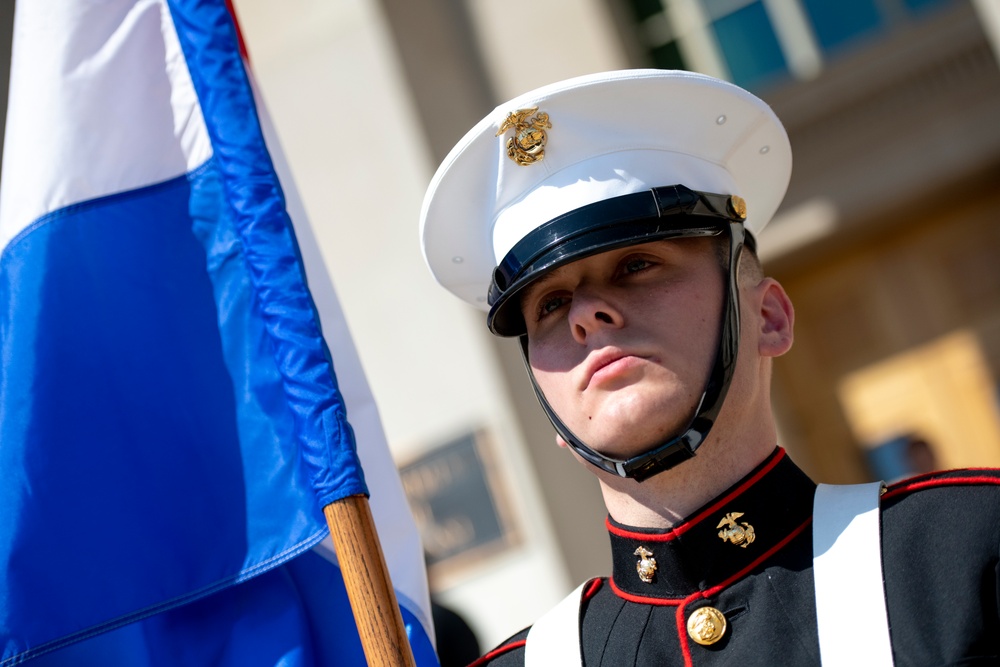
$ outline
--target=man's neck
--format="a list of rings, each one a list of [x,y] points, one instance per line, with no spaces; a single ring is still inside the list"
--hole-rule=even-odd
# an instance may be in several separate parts
[[[740,480],[773,451],[775,445],[774,440],[761,440],[759,445],[725,443],[709,439],[692,459],[640,483],[607,475],[599,476],[605,503],[611,517],[621,524],[644,528],[667,528],[682,522],[694,512]]]

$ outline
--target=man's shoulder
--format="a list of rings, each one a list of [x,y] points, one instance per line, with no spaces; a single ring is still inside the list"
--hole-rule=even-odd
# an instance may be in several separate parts
[[[1000,468],[967,468],[932,472],[901,480],[888,486],[882,498],[883,508],[890,509],[897,506],[917,505],[929,502],[940,504],[950,500],[962,501],[973,496],[982,496],[991,497],[1000,492]]]
[[[518,632],[507,639],[475,661],[468,667],[483,667],[487,665],[494,667],[512,667],[524,664],[524,649],[530,626]]]
[[[894,483],[883,496],[881,529],[883,573],[887,607],[897,664],[905,662],[920,664],[930,655],[939,655],[938,663],[957,664],[962,656],[994,656],[996,643],[990,644],[998,626],[995,588],[991,582],[995,581],[1000,542],[1000,471],[992,469],[950,470],[924,475]]]
[[[994,559],[1000,540],[996,527],[1000,522],[1000,469],[982,469],[951,470],[925,474],[895,483],[888,487],[882,498],[882,532],[884,548],[895,554],[936,553],[949,553],[964,548],[969,557],[979,552],[981,559]]]
[[[515,667],[523,665],[528,633],[533,626],[529,626],[513,635],[473,663],[468,667]],[[570,595],[579,600],[585,609],[596,595],[607,588],[604,584],[607,580],[604,578],[592,578],[565,598],[566,603],[570,601]]]

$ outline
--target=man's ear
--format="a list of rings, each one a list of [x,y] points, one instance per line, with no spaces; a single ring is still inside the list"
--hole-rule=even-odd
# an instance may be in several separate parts
[[[555,436],[556,443],[559,447],[564,448],[568,448],[569,446],[565,439],[561,435],[557,434]]]
[[[790,299],[780,283],[771,278],[765,278],[756,288],[759,301],[759,335],[758,348],[762,357],[777,357],[783,355],[791,348],[794,337],[794,308]]]

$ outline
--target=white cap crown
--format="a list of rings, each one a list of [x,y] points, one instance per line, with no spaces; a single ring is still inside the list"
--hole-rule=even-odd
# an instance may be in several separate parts
[[[529,232],[558,216],[588,204],[657,187],[679,184],[698,191],[741,196],[747,203],[746,229],[757,235],[774,214],[786,190],[791,170],[791,149],[781,122],[764,102],[737,86],[696,73],[660,70],[629,70],[579,77],[532,91],[500,106],[467,133],[442,163],[428,189],[420,216],[424,257],[438,282],[468,303],[484,309],[493,270],[507,252]]]

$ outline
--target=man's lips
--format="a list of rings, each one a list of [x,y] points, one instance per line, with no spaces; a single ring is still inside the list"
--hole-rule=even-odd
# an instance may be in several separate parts
[[[592,385],[596,385],[617,375],[642,362],[646,357],[614,348],[604,348],[588,356],[584,366],[584,372],[580,390],[585,390]]]

